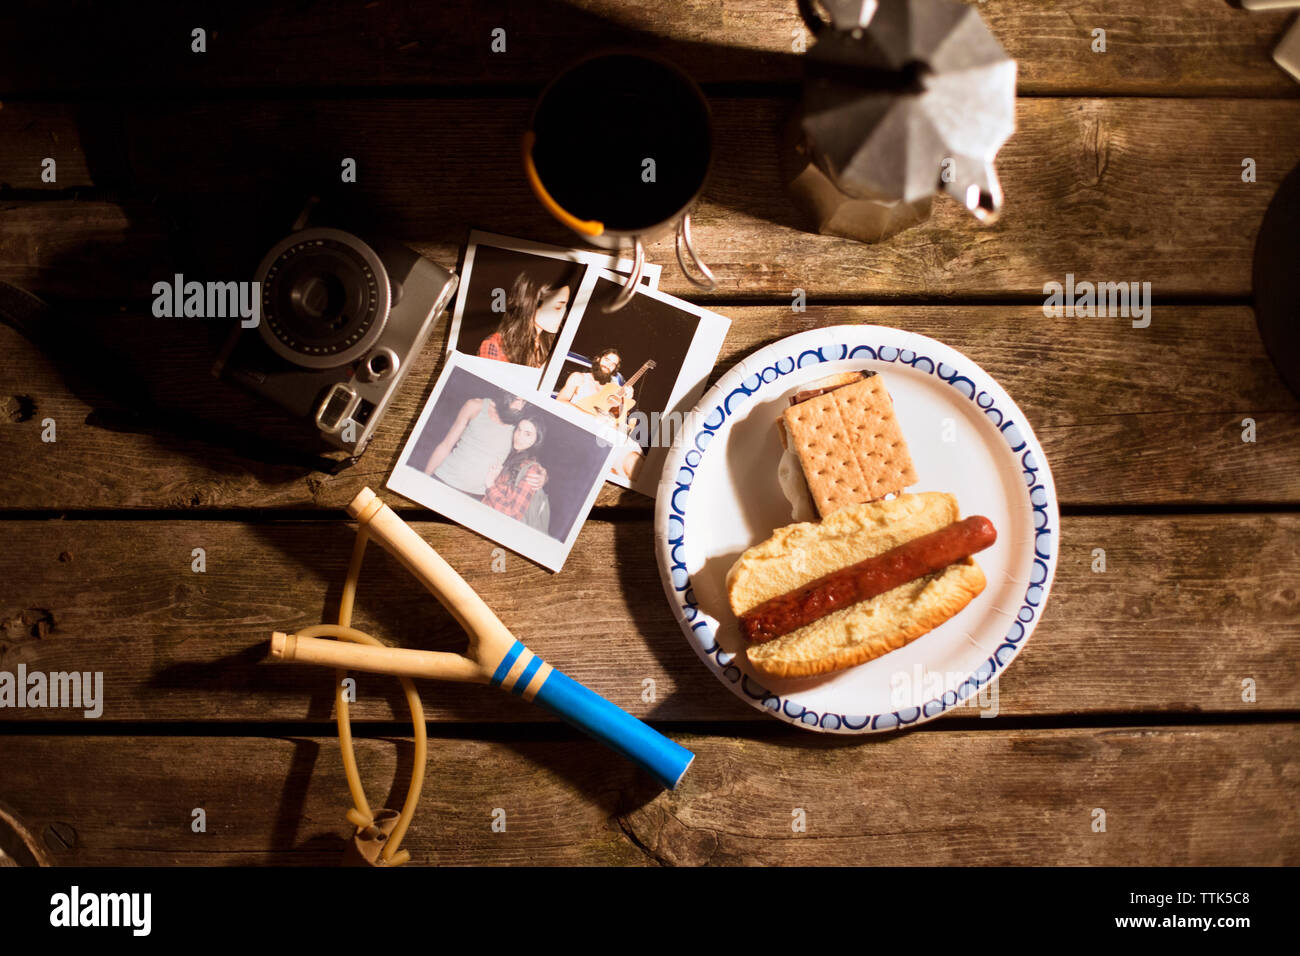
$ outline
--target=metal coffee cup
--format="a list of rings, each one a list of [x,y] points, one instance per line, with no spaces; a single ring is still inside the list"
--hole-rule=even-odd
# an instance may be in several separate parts
[[[614,312],[628,304],[641,279],[647,243],[675,230],[677,260],[688,280],[704,289],[716,288],[716,280],[693,246],[689,214],[705,187],[713,159],[712,119],[706,99],[692,79],[668,61],[638,53],[612,52],[585,58],[554,79],[540,95],[523,140],[523,163],[528,181],[538,199],[555,218],[594,246],[617,251],[630,242],[634,248],[634,266],[623,288],[604,311]],[[688,256],[701,277],[695,276],[685,262]]]

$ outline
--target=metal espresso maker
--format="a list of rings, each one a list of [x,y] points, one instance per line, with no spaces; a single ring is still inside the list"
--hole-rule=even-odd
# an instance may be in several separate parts
[[[1016,65],[985,25],[976,8],[951,0],[819,0],[829,19],[823,19],[810,0],[800,0],[800,9],[816,40],[806,53],[802,107],[786,131],[784,159],[788,185],[797,200],[812,212],[820,232],[873,243],[928,218],[935,193],[944,192],[964,205],[984,224],[997,220],[1003,198],[993,161],[1014,130]]]

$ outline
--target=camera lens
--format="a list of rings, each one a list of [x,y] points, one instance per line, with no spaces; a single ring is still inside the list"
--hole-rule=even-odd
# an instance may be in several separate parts
[[[345,305],[347,298],[347,290],[343,282],[337,275],[307,275],[290,290],[290,303],[299,317],[308,321],[315,321],[323,325],[333,325],[346,320]]]
[[[320,356],[336,356],[350,348],[372,327],[379,312],[378,289],[374,271],[349,248],[339,243],[320,240],[294,246],[284,252],[268,274],[268,285],[263,287],[264,320],[271,324],[278,338],[295,351]]]
[[[358,358],[377,341],[388,313],[390,289],[386,273],[374,252],[358,238],[337,230],[307,230],[279,244],[261,268],[262,336],[275,351],[296,364],[318,368],[339,366]]]

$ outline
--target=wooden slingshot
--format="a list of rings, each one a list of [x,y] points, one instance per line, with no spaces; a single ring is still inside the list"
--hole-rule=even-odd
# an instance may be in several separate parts
[[[543,706],[642,766],[665,787],[675,787],[694,758],[692,753],[551,666],[519,642],[479,596],[435,550],[367,487],[347,507],[348,514],[359,522],[358,534],[342,597],[338,625],[320,625],[289,634],[274,632],[271,643],[272,658],[338,667],[336,702],[344,765],[355,806],[347,815],[357,828],[353,846],[361,861],[376,865],[397,865],[409,860],[409,852],[397,850],[415,810],[423,780],[428,748],[422,706],[411,678],[417,677],[489,684]],[[366,801],[352,749],[348,707],[342,684],[346,669],[399,676],[413,714],[416,750],[415,766],[403,811],[394,818],[392,810],[374,812]],[[386,646],[371,636],[349,626],[364,549],[371,536],[389,552],[446,607],[470,636],[466,655]]]

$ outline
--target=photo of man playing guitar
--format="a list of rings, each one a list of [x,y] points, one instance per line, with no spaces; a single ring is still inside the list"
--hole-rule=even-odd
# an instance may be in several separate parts
[[[634,386],[645,373],[657,366],[655,360],[647,360],[635,374],[625,381],[618,371],[622,359],[617,350],[610,348],[598,353],[592,363],[590,371],[577,371],[570,373],[557,397],[590,414],[611,416],[616,419],[620,428],[626,431],[628,414],[636,403],[634,399]]]
[[[606,348],[592,358],[590,370],[570,372],[556,397],[560,401],[567,402],[591,414],[603,414],[590,400],[597,395],[607,391],[606,386],[611,386],[623,400],[631,401],[633,397],[632,388],[625,385],[625,380],[619,373],[622,358],[616,349]]]
[[[625,380],[619,372],[622,358],[616,349],[606,348],[593,357],[590,370],[579,370],[569,373],[556,398],[592,415],[614,421],[625,434],[629,428],[629,413],[635,404],[635,384],[646,372],[655,367],[655,360],[647,360],[630,379]],[[639,467],[643,455],[639,449],[630,452],[621,466],[624,473],[631,478]]]
[[[725,317],[651,288],[640,289],[622,310],[610,315],[602,309],[622,292],[622,277],[600,270],[586,274],[574,294],[574,309],[552,351],[552,358],[543,376],[543,387],[558,400],[584,412],[607,433],[627,451],[614,455],[609,481],[653,497],[664,455],[678,433],[692,394],[698,396],[730,324]]]

